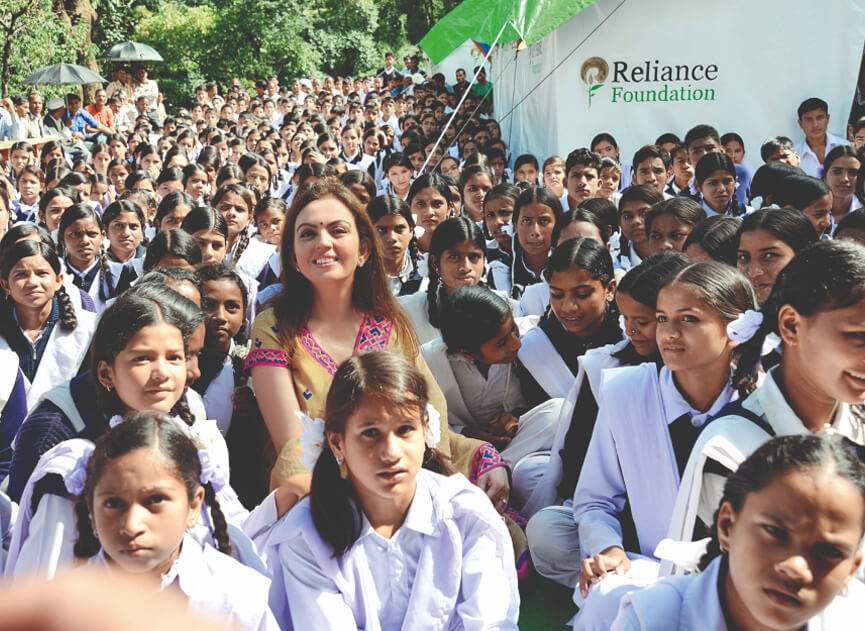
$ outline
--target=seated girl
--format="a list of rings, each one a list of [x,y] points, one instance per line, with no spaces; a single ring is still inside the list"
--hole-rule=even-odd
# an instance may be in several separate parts
[[[286,220],[281,248],[285,285],[272,306],[257,315],[253,329],[253,343],[245,365],[250,368],[257,399],[276,452],[280,454],[271,478],[276,485],[298,473],[309,471],[300,461],[301,451],[299,440],[304,430],[294,411],[303,411],[314,417],[324,415],[324,401],[339,362],[360,353],[385,350],[400,351],[428,377],[430,397],[440,411],[443,433],[438,448],[452,459],[453,466],[486,490],[498,510],[505,510],[509,488],[504,461],[493,446],[448,431],[445,401],[420,353],[410,321],[398,305],[387,284],[381,254],[371,221],[350,192],[337,182],[326,179],[300,189]]]
[[[381,247],[384,264],[392,293],[396,296],[409,295],[419,291],[425,283],[425,279],[420,273],[418,267],[418,250],[417,239],[414,234],[415,224],[408,205],[400,197],[390,194],[385,194],[373,199],[367,206],[367,211],[374,225]]]
[[[253,214],[257,201],[254,192],[244,184],[232,184],[221,187],[214,195],[210,204],[222,214],[226,221],[229,232],[229,239],[225,262],[250,279],[255,279],[262,271],[276,248],[266,241],[254,238]],[[256,169],[261,167],[254,165]]]
[[[228,237],[228,227],[222,214],[208,206],[200,206],[191,210],[183,219],[180,228],[194,239],[200,249],[202,265],[223,264],[226,256]]]
[[[737,174],[734,162],[725,154],[720,152],[706,153],[695,165],[695,186],[700,195],[700,202],[708,217],[719,214],[736,217],[751,211],[749,207],[740,207],[736,194],[737,184]]]
[[[558,402],[541,410],[529,410],[514,365],[521,344],[519,331],[508,302],[485,287],[467,286],[454,291],[442,307],[441,318],[442,338],[424,344],[421,352],[443,392],[447,403],[449,425],[454,431],[492,443],[499,451],[512,468],[525,456],[551,447],[559,410]]]
[[[306,419],[304,459],[313,471],[311,491],[276,528],[271,538],[276,553],[268,556],[274,578],[272,605],[277,616],[297,629],[377,629],[384,631],[412,628],[460,629],[469,628],[517,629],[519,598],[513,557],[504,523],[478,490],[462,476],[451,474],[448,462],[433,445],[439,444],[437,411],[430,403],[427,377],[405,358],[389,353],[371,353],[347,359],[335,373],[324,408],[325,421]]]
[[[544,187],[531,187],[521,193],[514,207],[513,222],[515,237],[513,241],[513,258],[509,266],[500,261],[494,261],[490,267],[489,280],[491,288],[503,290],[518,300],[528,286],[542,281],[542,274],[547,264],[553,243],[553,230],[560,221],[563,212],[561,203],[550,190]]]
[[[259,291],[273,284],[278,283],[281,270],[279,250],[283,226],[288,209],[284,201],[278,197],[266,197],[257,203],[254,212],[254,222],[258,232],[255,238],[266,242],[275,248],[257,278]]]
[[[437,226],[429,246],[429,281],[426,291],[400,297],[398,301],[409,317],[420,343],[424,344],[440,336],[439,323],[442,304],[453,291],[467,285],[482,284],[485,265],[485,241],[481,230],[468,217],[450,217]],[[519,315],[519,307],[516,301],[509,299],[513,312]],[[498,292],[503,297],[507,297],[503,292]]]
[[[201,263],[201,251],[195,240],[184,231],[177,228],[158,232],[148,246],[142,264],[143,272],[147,273],[161,267],[176,267],[190,271],[194,271],[195,267]]]
[[[655,335],[656,328],[655,311],[658,291],[666,278],[687,266],[689,260],[679,253],[668,252],[652,255],[626,273],[616,290],[616,300],[626,338],[617,343],[588,350],[579,360],[579,371],[563,405],[552,449],[548,456],[532,456],[544,463],[542,478],[536,482],[522,512],[531,517],[526,531],[534,565],[541,575],[573,588],[577,584],[580,572],[580,557],[560,554],[562,549],[577,549],[579,544],[578,529],[573,517],[573,496],[598,417],[598,398],[604,376],[609,369],[651,362],[659,366],[661,359]],[[515,485],[523,476],[523,467],[529,465],[530,459],[514,470]]]
[[[210,460],[201,457],[201,449],[177,423],[160,412],[139,413],[103,434],[92,447],[87,441],[69,441],[83,443],[78,467],[72,475],[78,485],[78,538],[74,550],[77,559],[87,560],[86,566],[135,575],[148,579],[154,590],[178,589],[188,600],[190,609],[217,617],[234,628],[258,631],[280,629],[266,601],[270,581],[261,574],[230,557],[231,547],[224,517],[214,491],[214,479],[219,476]],[[196,540],[187,532],[203,519],[202,509],[205,499],[214,523],[216,548]],[[158,503],[162,510],[154,511],[153,489],[159,489]],[[142,519],[141,514],[152,515],[150,519]],[[135,530],[130,529],[130,520],[134,520]]]
[[[487,238],[487,257],[490,262],[498,260],[506,266],[510,265],[513,255],[513,240],[514,228],[512,223],[514,208],[521,191],[519,187],[508,183],[504,183],[495,186],[487,193],[483,200],[483,227],[484,233]]]
[[[837,436],[791,435],[770,440],[747,458],[727,481],[715,516],[709,548],[700,563],[700,574],[668,578],[642,590],[633,591],[622,598],[617,616],[610,627],[614,631],[686,628],[779,630],[786,629],[844,629],[861,616],[861,605],[865,590],[853,577],[864,556],[859,547],[865,521],[865,467]]]
[[[656,336],[664,367],[648,364],[626,368],[608,375],[600,389],[598,417],[574,495],[573,516],[579,530],[579,558],[583,558],[579,586],[573,597],[581,609],[575,622],[578,629],[607,629],[620,593],[648,583],[658,576],[658,564],[652,558],[673,517],[675,500],[685,465],[702,426],[735,396],[748,394],[753,388],[754,376],[750,371],[732,371],[731,362],[739,355],[737,334],[748,322],[745,312],[757,306],[749,281],[734,269],[717,262],[699,262],[686,267],[669,276],[658,293]],[[636,529],[636,547],[624,541],[623,514],[628,506]]]
[[[773,204],[781,207],[801,210],[811,223],[815,231],[820,238],[829,238],[838,226],[832,216],[834,193],[825,182],[816,178],[802,174],[794,174],[783,178],[773,199]]]
[[[865,429],[858,406],[865,402],[865,376],[859,365],[865,358],[860,345],[851,343],[865,331],[865,248],[853,243],[823,241],[808,246],[793,258],[778,276],[773,290],[747,333],[754,335],[747,342],[743,339],[740,373],[746,373],[759,360],[765,336],[773,333],[780,341],[780,356],[778,365],[769,370],[763,383],[748,397],[727,407],[707,426],[694,447],[677,500],[677,517],[671,525],[670,536],[678,540],[691,538],[696,519],[709,524],[723,488],[724,475],[734,470],[748,454],[771,437],[791,434],[828,433],[839,434],[865,454]]]
[[[694,200],[684,197],[677,197],[661,201],[653,206],[645,215],[645,230],[648,237],[650,254],[668,250],[682,252],[687,238],[697,225],[707,218],[706,211]]]
[[[588,349],[618,342],[623,337],[613,303],[616,289],[612,259],[606,247],[596,239],[579,237],[559,244],[546,265],[544,274],[549,286],[551,309],[539,325],[524,335],[518,358],[523,389],[529,405],[533,406],[552,398],[565,397],[570,389],[578,372],[578,360]]]

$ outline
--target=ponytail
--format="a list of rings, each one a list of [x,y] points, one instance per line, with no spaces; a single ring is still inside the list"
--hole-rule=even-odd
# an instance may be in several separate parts
[[[236,266],[249,243],[250,238],[249,234],[252,225],[248,225],[240,235],[233,255],[231,260],[232,266]]]
[[[70,296],[62,284],[55,294],[58,303],[59,313],[59,320],[61,329],[65,331],[73,331],[77,326],[77,317]]]

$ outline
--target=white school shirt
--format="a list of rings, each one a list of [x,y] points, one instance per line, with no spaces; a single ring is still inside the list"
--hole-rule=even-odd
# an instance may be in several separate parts
[[[820,179],[822,175],[823,165],[814,152],[808,144],[804,137],[794,146],[794,150],[799,154],[800,158],[799,168],[809,175]],[[850,144],[846,139],[832,134],[826,131],[826,147],[824,157],[835,147]]]
[[[513,549],[504,522],[480,490],[459,474],[446,477],[421,469],[417,476],[417,487],[404,523],[389,540],[377,534],[362,513],[359,539],[340,557],[334,557],[333,550],[319,535],[312,518],[308,497],[303,500],[279,523],[274,534],[277,556],[268,555],[269,561],[275,561],[271,607],[285,626],[288,611],[294,629],[362,629],[369,631],[481,630],[486,629],[516,630],[519,604]],[[281,593],[276,593],[281,581],[285,584]]]
[[[630,504],[642,554],[651,557],[657,545],[666,535],[673,512],[680,476],[667,426],[684,414],[688,414],[694,427],[699,427],[719,412],[733,397],[734,391],[729,381],[706,413],[694,410],[675,385],[672,372],[664,366],[659,373],[654,363],[605,371],[600,393],[598,417],[575,492],[573,502],[574,519],[579,528],[580,546],[584,558],[591,557],[612,546],[622,546],[622,535],[619,517],[627,500]]]
[[[626,594],[620,602],[618,614],[611,626],[611,631],[728,631],[719,595],[719,585],[722,557],[718,557],[700,574],[667,578],[651,586]],[[865,587],[857,581],[851,581],[846,596],[839,595],[822,611],[806,623],[807,631],[830,631],[853,628],[852,621],[861,619]]]
[[[177,587],[188,599],[189,609],[209,615],[212,620],[221,620],[226,628],[250,631],[276,631],[280,628],[270,610],[267,600],[270,582],[267,578],[207,544],[202,545],[187,533],[183,539],[179,556],[162,578],[159,592]],[[98,553],[87,562],[88,566],[101,569],[112,574],[123,574],[105,556],[101,548]]]
[[[713,420],[700,435],[694,446],[684,472],[667,537],[676,540],[690,540],[695,522],[698,517],[705,523],[712,523],[714,512],[720,503],[726,478],[704,471],[707,460],[712,459],[733,471],[754,451],[773,436],[754,421],[733,413]],[[803,434],[809,431],[790,406],[775,380],[778,366],[772,368],[758,388],[742,401],[742,407],[759,417],[778,436]],[[833,421],[824,431],[839,434],[860,445],[865,445],[865,427],[847,403],[839,402]],[[662,575],[680,571],[665,562],[662,566]]]

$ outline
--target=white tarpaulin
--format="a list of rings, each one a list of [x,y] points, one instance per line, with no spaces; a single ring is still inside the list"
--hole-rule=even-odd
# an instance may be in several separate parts
[[[736,131],[745,139],[747,162],[760,166],[759,146],[770,136],[785,135],[797,142],[802,136],[795,111],[802,100],[815,95],[830,103],[830,132],[846,138],[846,121],[855,87],[865,36],[865,0],[834,0],[818,3],[795,0],[728,0],[722,3],[693,0],[600,0],[515,57],[516,43],[498,47],[493,56],[495,118],[501,120],[502,134],[512,156],[532,152],[540,161],[588,145],[595,134],[608,131],[619,141],[622,162],[629,163],[635,151],[664,132],[674,132],[681,138],[694,124],[709,123],[721,133]],[[571,52],[571,56],[507,118],[501,119]]]
[[[460,68],[464,69],[468,76],[467,80],[471,79],[474,68],[478,66],[484,59],[484,53],[470,40],[468,40],[440,63],[436,65],[430,64],[428,71],[430,77],[435,73],[440,72],[445,75],[445,80],[447,84],[453,84],[456,80],[455,76],[456,70]]]

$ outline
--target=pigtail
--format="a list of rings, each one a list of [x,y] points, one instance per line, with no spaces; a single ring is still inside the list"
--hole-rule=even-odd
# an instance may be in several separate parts
[[[113,296],[115,289],[108,260],[104,250],[100,250],[98,255],[99,273],[99,297],[104,302],[108,300]]]
[[[710,540],[707,545],[706,550],[699,560],[697,569],[701,572],[705,570],[712,561],[724,552],[721,548],[717,530],[717,525],[720,511],[719,507],[714,513],[712,526],[709,531]]]
[[[451,461],[447,456],[437,449],[426,446],[424,451],[423,468],[441,475],[449,476],[457,472],[453,467]]]
[[[77,316],[70,297],[65,287],[62,284],[55,294],[58,303],[59,313],[60,328],[65,331],[72,331],[76,329],[77,325]]]
[[[186,398],[186,392],[175,404],[171,409],[170,414],[180,419],[190,427],[194,424],[195,420]]]
[[[13,315],[14,301],[10,295],[4,294],[0,302],[0,336],[8,340],[12,337],[17,326]]]
[[[360,523],[354,503],[354,494],[349,484],[342,478],[339,466],[331,449],[324,448],[315,465],[312,478],[310,494],[310,508],[313,521],[322,539],[334,549],[334,557],[340,557],[353,545],[360,535]]]
[[[241,257],[248,245],[250,239],[249,232],[249,226],[247,226],[239,237],[235,252],[231,260],[233,266],[236,266]]]
[[[419,274],[418,263],[419,257],[420,257],[418,244],[416,235],[415,237],[414,235],[409,243],[408,250],[408,254],[412,263],[413,274]]]
[[[203,485],[205,492],[205,502],[210,512],[211,520],[213,524],[213,536],[219,551],[227,555],[231,555],[232,551],[232,546],[229,538],[226,519],[216,497],[212,484],[209,482]]]
[[[93,530],[88,505],[83,495],[77,499],[75,506],[75,512],[77,520],[78,538],[74,545],[73,551],[76,558],[83,559],[87,559],[93,557],[100,549],[100,544]]]
[[[764,322],[753,337],[739,346],[736,353],[735,369],[731,381],[733,387],[737,390],[740,398],[744,398],[756,389],[757,383],[758,370],[762,354],[762,345],[769,331]]]
[[[443,283],[437,273],[430,269],[429,277],[430,281],[427,291],[428,299],[428,312],[430,324],[435,328],[439,328],[441,317],[441,311],[447,300],[446,290]]]

